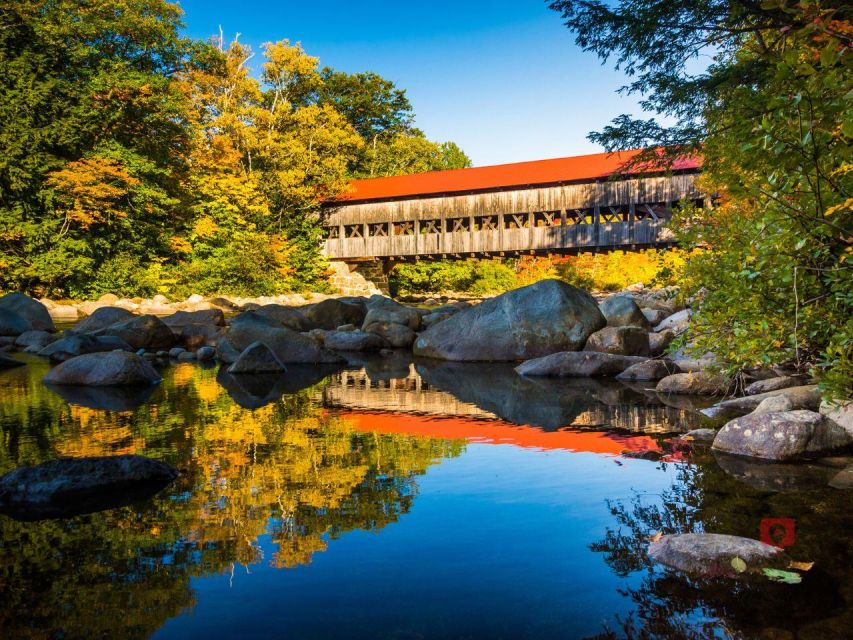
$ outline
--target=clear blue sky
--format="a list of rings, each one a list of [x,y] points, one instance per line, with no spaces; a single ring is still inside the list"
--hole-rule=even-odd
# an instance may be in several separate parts
[[[320,57],[322,64],[350,72],[373,70],[406,90],[417,114],[417,124],[431,140],[454,140],[467,152],[477,166],[580,154],[601,151],[585,138],[590,130],[600,129],[619,113],[639,113],[636,99],[618,96],[615,91],[626,79],[609,67],[602,67],[595,56],[579,51],[557,13],[550,10],[544,0],[478,0],[393,2],[389,1],[299,0],[179,0],[184,9],[187,35],[206,39],[222,26],[227,39],[240,32],[240,40],[258,49],[262,43],[286,38],[301,42],[309,53]]]

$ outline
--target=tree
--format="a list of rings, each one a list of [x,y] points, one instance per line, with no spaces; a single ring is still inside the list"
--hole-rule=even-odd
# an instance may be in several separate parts
[[[708,292],[694,322],[691,339],[697,349],[715,348],[731,370],[785,361],[813,369],[830,395],[849,396],[853,390],[853,289],[853,174],[851,158],[853,76],[850,57],[853,32],[847,3],[825,1],[797,3],[775,0],[760,3],[720,0],[684,3],[660,3],[653,0],[624,0],[612,8],[600,2],[553,1],[581,46],[606,60],[611,54],[633,79],[624,91],[646,95],[641,104],[648,110],[669,119],[671,124],[622,116],[591,138],[611,150],[639,146],[666,147],[670,156],[700,151],[704,159],[703,182],[706,192],[721,194],[721,206],[713,210],[685,210],[676,222],[681,242],[710,249],[689,262],[685,275],[694,291],[704,286]],[[714,55],[708,67],[695,72],[700,55]]]

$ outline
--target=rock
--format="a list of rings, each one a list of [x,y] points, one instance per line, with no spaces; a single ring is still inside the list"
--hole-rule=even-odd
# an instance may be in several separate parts
[[[65,305],[55,304],[47,309],[52,320],[75,321],[79,318],[80,314],[77,307],[73,305]]]
[[[640,327],[649,330],[651,326],[649,321],[644,314],[631,295],[627,294],[616,294],[605,299],[599,307],[607,322],[607,327],[623,327],[627,326]]]
[[[130,411],[149,401],[157,388],[157,385],[121,387],[102,387],[59,385],[52,385],[45,387],[68,403],[102,411]]]
[[[200,303],[205,302],[205,297],[199,294],[192,294],[186,298],[185,303],[192,304],[196,304]]]
[[[777,461],[789,461],[816,457],[843,450],[853,445],[853,436],[818,413],[804,410],[745,415],[729,422],[718,432],[713,444],[714,450],[738,455]]]
[[[667,317],[667,318],[654,327],[654,332],[660,332],[669,329],[677,336],[685,332],[689,326],[689,323],[692,312],[688,309],[684,309]]]
[[[129,320],[135,317],[133,313],[125,309],[118,307],[110,307],[104,306],[96,309],[87,317],[78,322],[74,328],[75,332],[94,333],[118,323]]]
[[[254,313],[269,320],[280,325],[296,331],[302,332],[310,328],[309,324],[302,311],[297,308],[285,306],[278,304],[269,304],[257,308]]]
[[[779,395],[787,397],[790,401],[793,409],[806,409],[817,412],[821,403],[821,395],[816,385],[805,385],[798,387],[791,387],[745,397],[729,399],[718,403],[702,411],[704,414],[712,418],[727,419],[747,414],[755,410],[764,399]]]
[[[459,309],[453,309],[453,311],[440,311],[436,310],[423,316],[422,321],[423,326],[427,328],[437,323],[447,319],[456,313]]]
[[[417,336],[413,330],[404,324],[377,321],[365,326],[364,332],[370,334],[374,334],[385,342],[387,346],[394,348],[410,348],[415,341]]]
[[[621,456],[632,459],[637,459],[651,461],[658,461],[662,459],[663,455],[661,452],[652,450],[641,450],[637,451],[633,450],[622,450]]]
[[[48,358],[53,362],[63,362],[77,356],[93,353],[108,352],[119,349],[129,351],[133,349],[123,340],[114,336],[94,336],[87,334],[77,333],[73,331],[67,331],[62,338],[51,343],[38,352],[39,356]]]
[[[838,473],[830,480],[829,485],[830,486],[837,489],[853,489],[853,465],[850,465]]]
[[[667,329],[660,332],[648,334],[649,348],[650,356],[657,357],[663,355],[669,346],[673,341],[675,336],[671,329]]]
[[[366,330],[369,325],[378,323],[399,324],[407,327],[415,331],[422,327],[422,316],[417,309],[405,306],[380,296],[372,296],[368,302],[368,309],[362,324],[362,329]]]
[[[188,350],[196,350],[204,346],[215,347],[225,334],[225,328],[214,325],[190,324],[173,330],[179,342]]]
[[[279,373],[285,371],[285,367],[276,357],[267,345],[260,342],[254,342],[242,351],[237,359],[226,371],[231,374]]]
[[[224,362],[233,362],[237,357],[233,355],[236,350],[237,355],[254,342],[261,342],[268,346],[281,364],[343,363],[343,358],[323,348],[317,340],[279,325],[254,312],[246,312],[235,318],[226,336],[217,347],[217,356]]]
[[[214,309],[191,311],[180,311],[162,318],[162,322],[176,333],[180,333],[177,330],[189,325],[209,325],[217,327],[225,327],[226,325],[224,314],[221,309],[215,308]]]
[[[326,348],[336,351],[354,351],[358,352],[373,351],[377,351],[387,346],[386,340],[376,333],[372,333],[359,331],[330,331],[325,334],[324,344]]]
[[[780,376],[756,381],[747,386],[744,391],[746,395],[754,395],[796,386],[802,386],[805,378],[798,376]]]
[[[353,302],[347,302],[337,299],[328,299],[305,308],[303,312],[307,329],[316,328],[332,330],[341,325],[350,324],[361,326],[365,319],[366,310],[364,304]]]
[[[21,366],[25,366],[25,362],[15,359],[6,355],[0,350],[0,370],[18,367]]]
[[[642,307],[641,311],[651,327],[659,324],[671,314],[664,310],[646,307]]]
[[[454,361],[509,361],[524,360],[564,351],[575,351],[581,348],[592,333],[604,327],[606,322],[594,300],[587,292],[557,280],[544,280],[535,284],[508,292],[473,307],[461,310],[449,318],[431,326],[419,336],[414,345],[415,355]]]
[[[667,359],[652,359],[632,365],[616,376],[617,379],[630,382],[652,380],[657,380],[680,372],[676,364]]]
[[[176,343],[176,337],[169,327],[158,317],[151,315],[142,315],[112,325],[98,332],[97,335],[103,335],[119,337],[126,342],[134,349],[144,349],[150,351],[154,351],[171,348]]]
[[[648,333],[645,330],[636,326],[608,326],[590,335],[583,350],[621,355],[650,356]]]
[[[161,378],[157,371],[143,358],[135,354],[121,351],[113,351],[102,353],[91,353],[71,358],[53,368],[43,379],[46,384],[106,386],[143,386],[159,383]]]
[[[33,328],[29,321],[22,316],[11,310],[0,308],[0,336],[5,336],[16,337],[20,335],[33,330]]]
[[[819,407],[819,412],[833,422],[843,428],[853,436],[853,401],[834,403],[824,400]]]
[[[782,411],[789,411],[794,409],[794,408],[789,398],[781,395],[765,398],[756,408],[752,413],[752,415],[757,415]]]
[[[597,352],[581,352],[567,351],[525,361],[514,370],[524,376],[569,377],[617,376],[629,367],[647,361],[642,357],[617,355]]]
[[[52,332],[56,331],[53,321],[47,308],[41,303],[21,293],[10,293],[0,297],[0,310],[4,310],[13,312],[28,322],[31,329]]]
[[[105,457],[64,458],[43,463],[34,467],[20,467],[0,477],[0,512],[22,520],[67,517],[127,505],[153,495],[175,480],[179,473],[167,464],[137,455],[121,455]]]
[[[224,297],[215,297],[208,301],[211,306],[222,309],[224,311],[236,311],[239,309],[239,305],[235,304],[232,300]]]
[[[34,330],[23,333],[15,339],[15,345],[24,348],[35,348],[39,351],[43,349],[48,345],[56,340],[55,335],[45,331]]]
[[[708,578],[724,577],[735,578],[745,573],[761,574],[763,568],[788,569],[792,560],[780,548],[755,540],[738,536],[709,533],[686,533],[674,535],[665,535],[650,544],[648,554],[653,561],[683,572]],[[745,572],[738,572],[732,564],[737,557],[747,565]]]
[[[681,373],[670,375],[660,380],[655,388],[658,393],[671,394],[717,395],[725,395],[728,388],[728,382],[723,376],[705,371]]]
[[[168,356],[171,358],[177,358],[183,353],[187,351],[183,348],[179,347],[174,347],[168,351]]]
[[[689,431],[681,436],[680,439],[686,441],[711,444],[715,437],[717,432],[715,429],[707,428],[700,428]]]
[[[107,305],[114,305],[120,299],[117,295],[110,293],[106,293],[98,298],[97,302]]]
[[[177,357],[178,362],[188,362],[196,360],[196,353],[189,351],[182,351]]]
[[[215,358],[216,352],[215,348],[208,346],[204,346],[199,348],[196,352],[196,357],[198,361],[203,362],[211,361]]]

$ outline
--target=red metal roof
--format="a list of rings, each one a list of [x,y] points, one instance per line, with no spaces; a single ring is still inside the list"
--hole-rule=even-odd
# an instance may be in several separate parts
[[[454,170],[439,171],[399,176],[357,180],[350,182],[350,192],[338,196],[337,201],[353,201],[378,200],[508,188],[583,181],[605,178],[617,173],[624,165],[638,154],[639,150],[625,152],[593,154],[578,156]],[[672,168],[676,170],[697,170],[701,165],[700,158],[678,160]],[[643,171],[655,170],[650,167]]]

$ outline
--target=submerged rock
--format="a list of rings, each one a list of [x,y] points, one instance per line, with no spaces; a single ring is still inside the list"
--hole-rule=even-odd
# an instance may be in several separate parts
[[[43,379],[46,384],[104,386],[142,386],[151,385],[161,382],[161,377],[148,361],[136,354],[120,351],[113,351],[102,353],[92,353],[74,357],[54,367]]]
[[[63,458],[31,467],[20,467],[0,477],[0,512],[22,520],[32,520],[67,517],[123,506],[151,496],[164,488],[179,476],[177,470],[162,462],[136,455],[122,455],[106,457]]]
[[[535,284],[508,292],[470,308],[461,310],[445,320],[431,326],[419,336],[414,345],[414,353],[419,356],[456,361],[514,361],[535,358],[556,352],[575,351],[582,348],[591,334],[604,327],[606,321],[592,297],[587,292],[557,280],[544,280]]]
[[[644,357],[616,355],[605,353],[585,351],[581,352],[567,351],[529,360],[516,367],[516,371],[520,374],[526,376],[573,377],[615,376],[623,372],[629,367],[646,361]]]
[[[814,411],[796,410],[761,414],[751,414],[728,422],[718,433],[713,444],[713,450],[739,455],[771,460],[786,461],[817,457],[846,449],[853,445],[853,435]]]
[[[681,436],[680,439],[686,441],[707,444],[712,444],[717,432],[715,429],[707,428],[700,428],[689,431]]]
[[[45,384],[48,389],[59,396],[68,403],[102,411],[130,411],[149,401],[158,387],[154,385],[138,386],[89,386],[59,385]]]
[[[590,351],[622,355],[650,356],[649,342],[649,335],[644,329],[633,326],[624,326],[612,327],[608,326],[590,335],[584,349]]]
[[[32,330],[19,335],[15,340],[15,345],[32,351],[37,353],[48,345],[56,340],[55,335],[45,331],[37,330]]]
[[[709,533],[687,533],[674,535],[665,535],[650,544],[648,554],[653,561],[686,573],[709,578],[721,577],[735,578],[747,573],[761,573],[762,568],[785,569],[790,567],[791,560],[783,550],[756,540],[738,536]],[[737,562],[732,562],[737,559],[743,562],[741,571],[736,570]]]
[[[48,310],[45,305],[37,301],[22,293],[10,293],[0,297],[0,310],[10,311],[22,318],[29,324],[31,329],[52,332],[56,331],[53,321]]]
[[[714,458],[723,471],[740,482],[759,491],[778,493],[809,491],[825,489],[836,470],[819,465],[800,462],[794,463],[783,463],[746,457],[714,451]]]
[[[661,379],[656,387],[657,393],[670,394],[707,395],[724,395],[728,387],[728,381],[722,376],[704,371],[673,374]]]
[[[77,332],[88,333],[93,333],[104,329],[115,324],[129,320],[136,316],[125,308],[104,306],[96,309],[87,317],[78,322],[73,329]]]
[[[343,362],[343,358],[323,348],[317,340],[311,337],[276,324],[255,312],[245,312],[234,320],[226,336],[217,346],[217,356],[224,362],[233,363],[242,351],[255,342],[262,342],[273,352],[280,364],[291,364],[334,363]]]
[[[0,370],[18,367],[25,366],[26,363],[16,359],[10,357],[6,355],[0,350]]]

